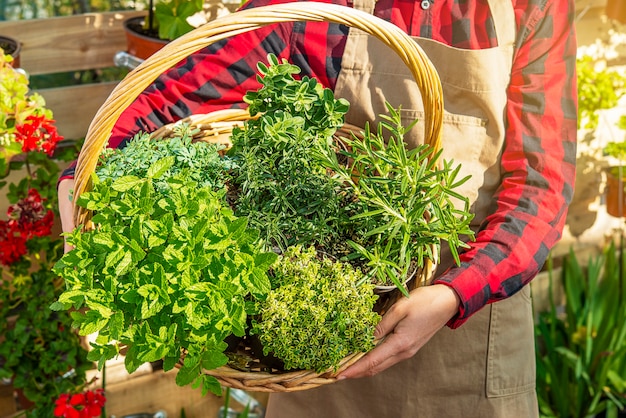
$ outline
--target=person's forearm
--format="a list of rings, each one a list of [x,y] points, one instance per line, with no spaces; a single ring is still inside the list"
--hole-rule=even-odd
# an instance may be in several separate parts
[[[59,211],[62,229],[63,232],[70,232],[75,228],[73,216],[73,206],[72,195],[74,187],[74,179],[66,179],[60,181],[57,188]],[[65,247],[66,252],[71,249],[66,242]]]

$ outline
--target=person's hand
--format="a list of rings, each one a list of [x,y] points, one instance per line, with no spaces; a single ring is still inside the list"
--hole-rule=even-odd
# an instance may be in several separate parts
[[[71,232],[75,227],[73,217],[73,204],[71,198],[74,187],[74,179],[67,179],[60,182],[57,189],[59,210],[62,229],[63,232]],[[71,250],[71,248],[65,240],[64,251],[67,252]]]
[[[397,363],[413,356],[438,331],[457,313],[460,301],[455,291],[448,286],[437,284],[437,285],[418,287],[411,292],[409,298],[401,297],[385,314],[376,329],[375,339],[385,339],[358,361],[338,375],[337,379],[357,378],[375,375]]]

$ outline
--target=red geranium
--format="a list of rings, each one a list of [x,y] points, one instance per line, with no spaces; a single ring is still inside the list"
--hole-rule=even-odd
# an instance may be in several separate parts
[[[55,402],[54,417],[76,418],[91,418],[100,416],[106,400],[103,389],[96,389],[98,390],[75,394],[62,394]]]
[[[0,220],[0,263],[6,266],[8,266],[16,262],[27,252],[26,241],[25,237],[20,232],[15,230],[7,221]]]
[[[45,208],[43,204],[43,200],[36,189],[30,189],[27,197],[10,206],[7,211],[8,221],[0,220],[0,263],[7,266],[15,262],[27,252],[26,243],[29,239],[50,235],[54,219],[54,215],[52,211]]]
[[[29,115],[26,119],[24,124],[17,125],[15,135],[16,141],[22,144],[22,152],[37,151],[44,151],[47,155],[52,156],[57,144],[63,138],[58,135],[56,126],[54,124],[55,121],[47,118],[43,115],[39,116],[35,115]]]
[[[53,224],[54,215],[52,211],[45,208],[43,204],[43,200],[36,189],[30,189],[26,198],[22,199],[15,204],[10,206],[7,211],[9,219],[9,224],[14,225],[14,227],[25,235],[27,240],[34,237],[41,237],[50,235]]]

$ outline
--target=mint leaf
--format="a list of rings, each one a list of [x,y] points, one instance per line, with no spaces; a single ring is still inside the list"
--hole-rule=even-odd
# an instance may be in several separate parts
[[[125,176],[116,180],[111,184],[111,188],[116,191],[123,192],[128,190],[146,181],[145,180],[134,176]]]
[[[202,395],[205,396],[210,392],[217,396],[222,396],[222,387],[219,381],[215,377],[208,375],[204,374],[202,377]]]
[[[199,377],[200,373],[200,357],[192,355],[187,355],[184,359],[182,367],[179,370],[176,377],[176,383],[180,386],[184,386],[190,384]]]
[[[141,306],[141,319],[145,319],[157,314],[169,301],[169,298],[165,292],[157,286],[152,284],[147,284],[137,288],[137,293],[144,297]]]
[[[168,156],[158,160],[149,167],[145,176],[152,179],[158,178],[164,175],[174,164],[175,160],[175,156]]]

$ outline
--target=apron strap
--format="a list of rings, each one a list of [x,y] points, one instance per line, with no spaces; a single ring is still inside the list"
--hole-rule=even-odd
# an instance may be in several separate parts
[[[370,14],[373,14],[376,2],[376,0],[353,0],[353,7],[358,10],[364,11]]]
[[[513,5],[511,0],[488,0],[489,6],[491,11],[499,46],[512,46],[515,44],[516,36],[516,23]]]

